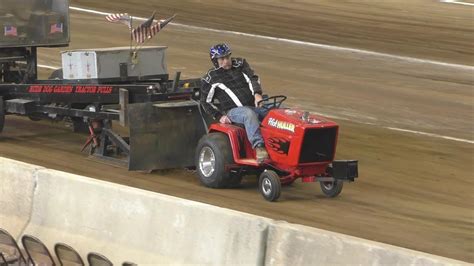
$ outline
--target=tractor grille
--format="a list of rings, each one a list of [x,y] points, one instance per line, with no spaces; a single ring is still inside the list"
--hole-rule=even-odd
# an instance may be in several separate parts
[[[299,160],[300,163],[321,162],[326,161],[330,161],[334,158],[335,142],[336,142],[337,126],[332,128],[328,128],[308,129],[305,132]]]

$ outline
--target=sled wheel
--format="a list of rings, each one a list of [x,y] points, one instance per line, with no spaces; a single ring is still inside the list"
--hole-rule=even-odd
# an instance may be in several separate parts
[[[277,200],[280,196],[281,192],[281,185],[280,178],[276,172],[271,170],[266,170],[260,175],[259,180],[259,190],[264,198],[268,201],[272,202]]]
[[[343,187],[343,181],[339,180],[334,180],[336,181],[322,181],[320,182],[320,186],[322,191],[326,197],[334,197],[338,196],[341,192]]]
[[[201,183],[208,187],[215,188],[227,188],[237,186],[240,184],[242,177],[240,174],[231,172],[226,166],[234,164],[231,146],[228,137],[222,133],[209,133],[201,138],[196,149],[195,160],[196,169]]]

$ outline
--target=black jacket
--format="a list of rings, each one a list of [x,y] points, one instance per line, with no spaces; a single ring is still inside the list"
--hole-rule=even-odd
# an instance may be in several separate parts
[[[205,111],[215,119],[219,119],[223,115],[229,110],[238,106],[255,106],[254,101],[255,101],[254,94],[262,94],[262,90],[260,84],[258,76],[253,71],[245,59],[239,58],[232,58],[232,68],[228,70],[221,68],[214,68],[208,71],[208,73],[201,79],[201,91],[200,102]],[[219,105],[214,105],[214,99],[218,99]]]

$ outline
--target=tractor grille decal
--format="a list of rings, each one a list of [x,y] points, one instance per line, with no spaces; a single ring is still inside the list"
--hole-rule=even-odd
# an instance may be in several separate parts
[[[270,148],[280,154],[283,154],[288,155],[289,150],[290,146],[290,142],[288,139],[282,138],[272,138],[268,139],[268,144]]]
[[[330,161],[334,158],[334,153],[336,140],[337,128],[333,127],[331,128],[327,128],[307,129],[305,132],[304,139],[302,144],[299,162],[302,163],[319,162]]]

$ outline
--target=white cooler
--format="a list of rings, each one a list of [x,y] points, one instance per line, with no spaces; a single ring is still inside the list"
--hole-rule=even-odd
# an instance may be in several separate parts
[[[66,51],[61,52],[63,73],[63,78],[72,80],[81,79],[123,79],[124,77],[139,78],[147,76],[161,76],[167,74],[165,51],[167,47],[161,46],[151,46],[142,48],[136,52],[136,57],[132,58],[131,52],[129,47],[118,47],[99,49],[86,49]]]

